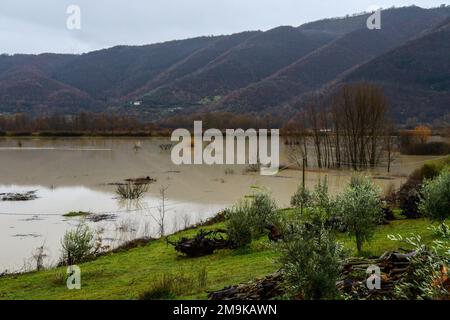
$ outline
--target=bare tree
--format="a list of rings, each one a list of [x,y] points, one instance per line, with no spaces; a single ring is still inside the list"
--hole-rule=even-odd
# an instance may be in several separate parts
[[[395,160],[394,151],[398,148],[397,144],[397,140],[394,132],[395,128],[393,122],[391,122],[387,125],[386,130],[385,136],[384,147],[386,152],[387,160],[387,172],[390,173],[391,169],[391,165]]]
[[[45,247],[44,249],[45,244],[41,244],[43,245],[39,247],[33,252],[33,259],[35,260],[36,264],[36,270],[39,271],[43,269],[44,269],[44,260],[47,256],[45,253]]]
[[[165,230],[166,210],[166,203],[165,205],[166,199],[166,192],[168,188],[169,187],[161,187],[160,190],[160,204],[157,210],[159,215],[155,216],[152,213],[151,215],[157,224],[158,228],[158,234],[161,238],[165,236]]]
[[[347,85],[343,87],[333,103],[333,112],[334,126],[337,131],[337,138],[339,138],[339,149],[335,152],[339,158],[338,163],[341,164],[342,154],[345,154],[347,165],[356,170],[371,167],[375,167],[378,163],[383,150],[384,135],[387,122],[387,101],[381,89],[373,85],[363,83],[354,85]]]

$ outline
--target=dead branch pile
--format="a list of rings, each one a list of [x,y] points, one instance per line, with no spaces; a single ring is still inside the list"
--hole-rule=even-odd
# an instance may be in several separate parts
[[[337,284],[340,291],[347,294],[353,299],[368,299],[372,300],[383,299],[388,299],[392,298],[393,290],[396,283],[404,277],[409,270],[410,263],[409,258],[415,255],[415,252],[405,253],[387,252],[377,259],[371,259],[353,258],[347,261],[343,269],[342,276],[342,280]],[[381,273],[381,289],[369,290],[367,287],[367,280],[370,275],[366,272],[370,266],[379,266]]]
[[[219,291],[209,293],[209,298],[212,300],[267,300],[272,299],[281,295],[284,293],[283,285],[282,276],[281,272],[279,272],[261,279],[256,280],[248,283],[239,285],[231,286]]]
[[[189,257],[199,257],[207,255],[213,254],[215,250],[229,248],[230,246],[229,241],[222,236],[227,232],[223,230],[219,230],[207,231],[201,230],[192,238],[188,238],[184,237],[177,241],[171,241],[168,239],[166,239],[167,242],[175,247],[175,250]]]
[[[379,258],[372,259],[356,258],[349,259],[345,264],[343,268],[341,279],[337,284],[339,291],[348,295],[352,299],[367,299],[371,300],[384,299],[392,299],[394,286],[398,281],[402,279],[409,270],[410,263],[409,258],[413,256],[416,252],[406,253],[387,252]],[[265,300],[275,298],[281,296],[286,292],[283,286],[283,280],[281,271],[274,274],[248,283],[224,288],[223,290],[209,293],[209,298],[213,300]],[[366,272],[370,266],[379,266],[381,273],[381,289],[369,290],[367,287],[367,280],[370,275]]]

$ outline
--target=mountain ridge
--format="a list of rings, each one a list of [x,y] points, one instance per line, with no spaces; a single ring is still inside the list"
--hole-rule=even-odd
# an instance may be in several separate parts
[[[421,64],[439,68],[431,61],[425,61],[432,58],[431,52],[441,52],[439,59],[447,52],[447,47],[433,40],[431,44],[423,42],[426,37],[447,28],[450,20],[450,6],[428,9],[412,6],[382,11],[382,30],[370,30],[365,26],[369,13],[337,18],[324,19],[307,23],[296,27],[282,26],[265,31],[246,31],[229,35],[190,38],[140,46],[116,46],[79,55],[45,53],[38,55],[0,55],[0,114],[23,112],[36,115],[71,114],[83,111],[108,112],[117,112],[137,115],[145,119],[154,121],[177,114],[221,111],[239,113],[267,113],[288,117],[297,111],[304,96],[316,91],[331,93],[344,82],[369,81],[382,85],[397,77],[386,68],[391,58],[390,52],[398,50],[403,53],[398,59],[425,59]],[[417,103],[418,96],[411,94],[409,100],[407,94],[392,94],[396,89],[391,85],[385,87],[393,101],[395,116],[400,119],[414,117],[414,110],[408,111],[402,106],[408,103]],[[440,117],[450,112],[442,100],[448,96],[440,92],[430,107],[429,118]],[[406,54],[404,47],[415,41],[427,47],[428,56],[417,53]],[[383,70],[386,78],[379,80],[367,72],[368,68]],[[398,91],[409,92],[408,79],[402,78],[404,85],[398,84]],[[441,75],[445,93],[447,72]],[[422,97],[421,108],[425,108],[423,97],[429,98],[430,91]],[[450,37],[444,31],[441,36],[450,43]],[[448,64],[441,62],[445,72]],[[368,67],[372,63],[377,67]]]

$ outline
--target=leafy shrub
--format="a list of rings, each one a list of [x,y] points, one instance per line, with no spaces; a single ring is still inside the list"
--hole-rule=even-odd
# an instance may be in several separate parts
[[[324,212],[327,217],[331,216],[332,209],[333,205],[333,202],[329,195],[328,180],[326,176],[323,181],[323,183],[320,179],[315,187],[314,194],[313,192],[312,198],[313,206],[318,208]]]
[[[340,218],[345,226],[349,235],[354,236],[355,235],[358,253],[361,252],[363,243],[369,241],[372,237],[376,227],[382,219],[382,213],[381,202],[379,194],[379,190],[367,177],[357,176],[352,178],[350,184],[344,192],[338,196],[337,203],[337,208]]]
[[[275,218],[277,207],[274,200],[266,193],[261,192],[254,195],[250,200],[246,199],[226,212],[228,222],[227,223],[227,228],[228,238],[234,247],[240,247],[250,243],[255,238],[261,236],[266,228],[275,222]]]
[[[450,226],[445,223],[443,223],[437,226],[432,225],[427,229],[429,230],[437,237],[446,240],[450,240]]]
[[[80,222],[76,229],[67,231],[64,236],[62,242],[62,261],[64,264],[71,265],[83,262],[89,259],[94,255],[95,241],[94,234],[88,226]]]
[[[282,269],[287,288],[291,298],[298,298],[311,300],[324,299],[334,299],[339,296],[336,284],[339,277],[344,255],[343,246],[335,241],[334,234],[320,224],[306,224],[298,223],[296,224],[287,226],[284,232],[285,236],[280,245]]]
[[[449,293],[444,284],[447,274],[448,259],[438,253],[446,250],[450,254],[450,248],[445,246],[442,241],[435,241],[433,246],[430,248],[423,244],[420,236],[413,236],[405,239],[400,235],[395,236],[391,235],[390,238],[391,240],[404,242],[414,247],[414,254],[409,258],[410,264],[405,276],[394,286],[394,296],[396,299],[417,300],[428,300],[433,299],[448,298]]]
[[[293,207],[302,208],[306,208],[312,205],[312,195],[310,191],[306,188],[301,187],[300,185],[297,190],[291,199],[291,204]]]
[[[251,211],[251,207],[248,201],[242,201],[237,205],[230,209],[226,211],[227,221],[227,229],[228,239],[234,247],[241,247],[251,243],[252,239],[252,229]]]
[[[449,166],[450,166],[450,156],[438,160],[434,160],[428,161],[421,167],[417,169],[410,175],[409,180],[423,181],[426,179],[432,179],[438,176],[441,172],[443,170]]]
[[[269,194],[263,192],[259,192],[252,197],[250,209],[251,210],[250,215],[253,222],[253,233],[256,237],[263,233],[267,226],[273,223],[277,208],[275,201],[271,198]]]
[[[450,168],[442,172],[438,177],[433,180],[427,180],[423,186],[422,191],[422,196],[419,207],[419,211],[429,217],[433,220],[437,220],[442,224],[446,219],[450,217]]]
[[[409,177],[406,183],[402,185],[397,195],[399,206],[402,211],[402,214],[408,218],[413,219],[423,217],[418,208],[421,197],[421,187],[425,179],[432,179],[438,176],[442,170],[450,165],[450,157],[446,157],[440,160],[427,161],[421,168],[415,170]]]

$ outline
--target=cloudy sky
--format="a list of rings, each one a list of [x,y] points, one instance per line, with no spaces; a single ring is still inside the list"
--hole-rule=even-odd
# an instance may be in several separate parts
[[[297,26],[303,23],[323,18],[341,16],[363,11],[374,5],[386,8],[393,6],[417,5],[423,7],[436,7],[443,3],[449,4],[449,0],[274,0],[0,0],[0,53],[30,53],[57,52],[80,53],[121,44],[138,45],[197,36],[227,34],[249,30],[265,30],[281,25],[290,25]],[[70,30],[66,27],[69,15],[66,11],[69,5],[78,5],[81,11],[81,30]]]

